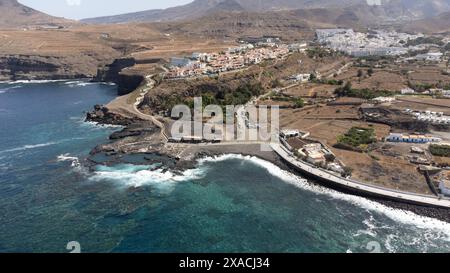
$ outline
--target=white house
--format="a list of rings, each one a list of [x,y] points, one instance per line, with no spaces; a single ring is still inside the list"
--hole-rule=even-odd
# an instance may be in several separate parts
[[[290,79],[296,81],[304,83],[304,82],[308,82],[311,76],[311,74],[297,74],[292,76],[291,75]]]
[[[420,54],[415,57],[417,60],[430,61],[436,62],[440,61],[443,55],[443,53],[437,52],[429,52],[431,53],[421,54]]]
[[[440,190],[442,194],[448,197],[450,197],[450,181],[448,180],[444,180],[440,182],[439,187]]]
[[[391,103],[397,99],[394,97],[376,97],[378,98],[374,98],[373,101],[375,101],[377,103]]]
[[[287,138],[298,137],[300,136],[300,132],[301,131],[297,130],[285,129],[287,130],[282,130],[280,134],[283,138]]]
[[[435,137],[427,135],[413,135],[397,133],[391,133],[386,139],[387,141],[392,142],[416,143],[423,143],[421,144],[433,142],[435,143],[443,140],[440,138]]]
[[[401,94],[403,95],[412,94],[416,93],[414,92],[416,91],[410,88],[405,88],[401,90]]]

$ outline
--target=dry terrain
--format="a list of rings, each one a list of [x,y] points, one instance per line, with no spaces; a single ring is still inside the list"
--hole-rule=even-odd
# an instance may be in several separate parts
[[[328,145],[342,162],[353,169],[353,178],[366,182],[381,185],[395,189],[406,190],[421,193],[430,193],[424,178],[416,169],[417,165],[411,164],[406,156],[409,151],[409,145],[400,147],[393,145],[383,144],[370,153],[361,153],[334,148],[332,146],[337,143],[337,137],[345,133],[352,127],[370,127],[375,129],[376,137],[380,141],[390,133],[390,127],[386,125],[369,123],[358,120],[358,110],[359,106],[343,105],[336,106],[310,106],[300,110],[282,109],[280,112],[280,123],[282,128],[287,128],[303,130],[311,132],[311,138],[319,140]]]
[[[97,68],[111,63],[117,58],[132,57],[142,64],[133,69],[141,74],[150,74],[155,71],[155,64],[167,61],[169,57],[186,55],[196,51],[220,51],[233,45],[234,43],[214,40],[200,40],[193,37],[179,36],[168,36],[161,33],[149,24],[122,24],[120,25],[79,25],[62,29],[6,29],[0,30],[0,78],[8,79],[9,77],[17,79],[28,78],[77,77],[93,77],[97,72]]]

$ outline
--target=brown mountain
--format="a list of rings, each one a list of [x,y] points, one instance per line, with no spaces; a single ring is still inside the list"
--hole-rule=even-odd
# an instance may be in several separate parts
[[[196,0],[191,3],[184,5],[161,10],[150,10],[113,16],[108,16],[81,20],[82,22],[89,23],[98,23],[103,24],[114,23],[137,22],[151,22],[170,21],[183,20],[202,17],[208,14],[215,13],[221,11],[242,11],[245,9],[235,0]]]
[[[192,35],[198,35],[207,37],[226,38],[235,38],[243,36],[250,36],[273,35],[280,36],[286,40],[294,40],[301,37],[306,38],[313,38],[315,28],[342,27],[364,28],[366,26],[364,22],[375,16],[369,16],[365,13],[361,13],[355,12],[350,9],[304,9],[300,10],[289,10],[265,12],[222,12],[213,14],[199,18],[184,21],[156,23],[152,24],[164,33],[170,33]]]
[[[47,25],[64,25],[74,23],[73,21],[68,20],[61,18],[53,17],[44,13],[35,10],[19,3],[15,0],[0,0],[0,27],[5,28],[11,28],[28,26]]]
[[[414,21],[406,25],[401,29],[411,32],[415,31],[427,33],[450,33],[450,12],[446,12],[437,16],[430,18],[419,20]]]
[[[373,0],[195,0],[189,4],[162,10],[151,10],[114,16],[103,17],[81,20],[88,23],[110,23],[139,22],[153,22],[176,21],[194,19],[210,15],[219,11],[248,12],[257,12],[280,11],[304,9],[343,9],[347,8],[358,9],[362,11],[370,11],[370,16],[376,15],[378,20],[407,19],[420,19],[435,16],[442,12],[450,11],[450,0],[379,0],[381,5],[367,4],[369,3],[378,2]]]

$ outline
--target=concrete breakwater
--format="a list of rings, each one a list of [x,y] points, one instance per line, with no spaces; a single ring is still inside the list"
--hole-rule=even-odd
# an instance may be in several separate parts
[[[374,197],[385,200],[394,201],[429,207],[443,208],[450,209],[450,199],[443,198],[400,191],[395,190],[368,184],[353,180],[341,177],[328,171],[320,169],[305,162],[300,161],[295,158],[290,151],[289,151],[280,144],[271,144],[272,149],[292,168],[310,177],[326,183],[332,187],[342,189],[348,192],[354,193],[358,195]]]

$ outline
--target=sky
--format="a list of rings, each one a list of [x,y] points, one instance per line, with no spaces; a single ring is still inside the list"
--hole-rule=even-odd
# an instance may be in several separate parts
[[[19,0],[19,2],[25,5],[54,16],[63,17],[71,19],[78,19],[103,16],[120,14],[124,13],[133,12],[151,9],[159,9],[186,4],[193,1],[191,0],[43,0]]]

